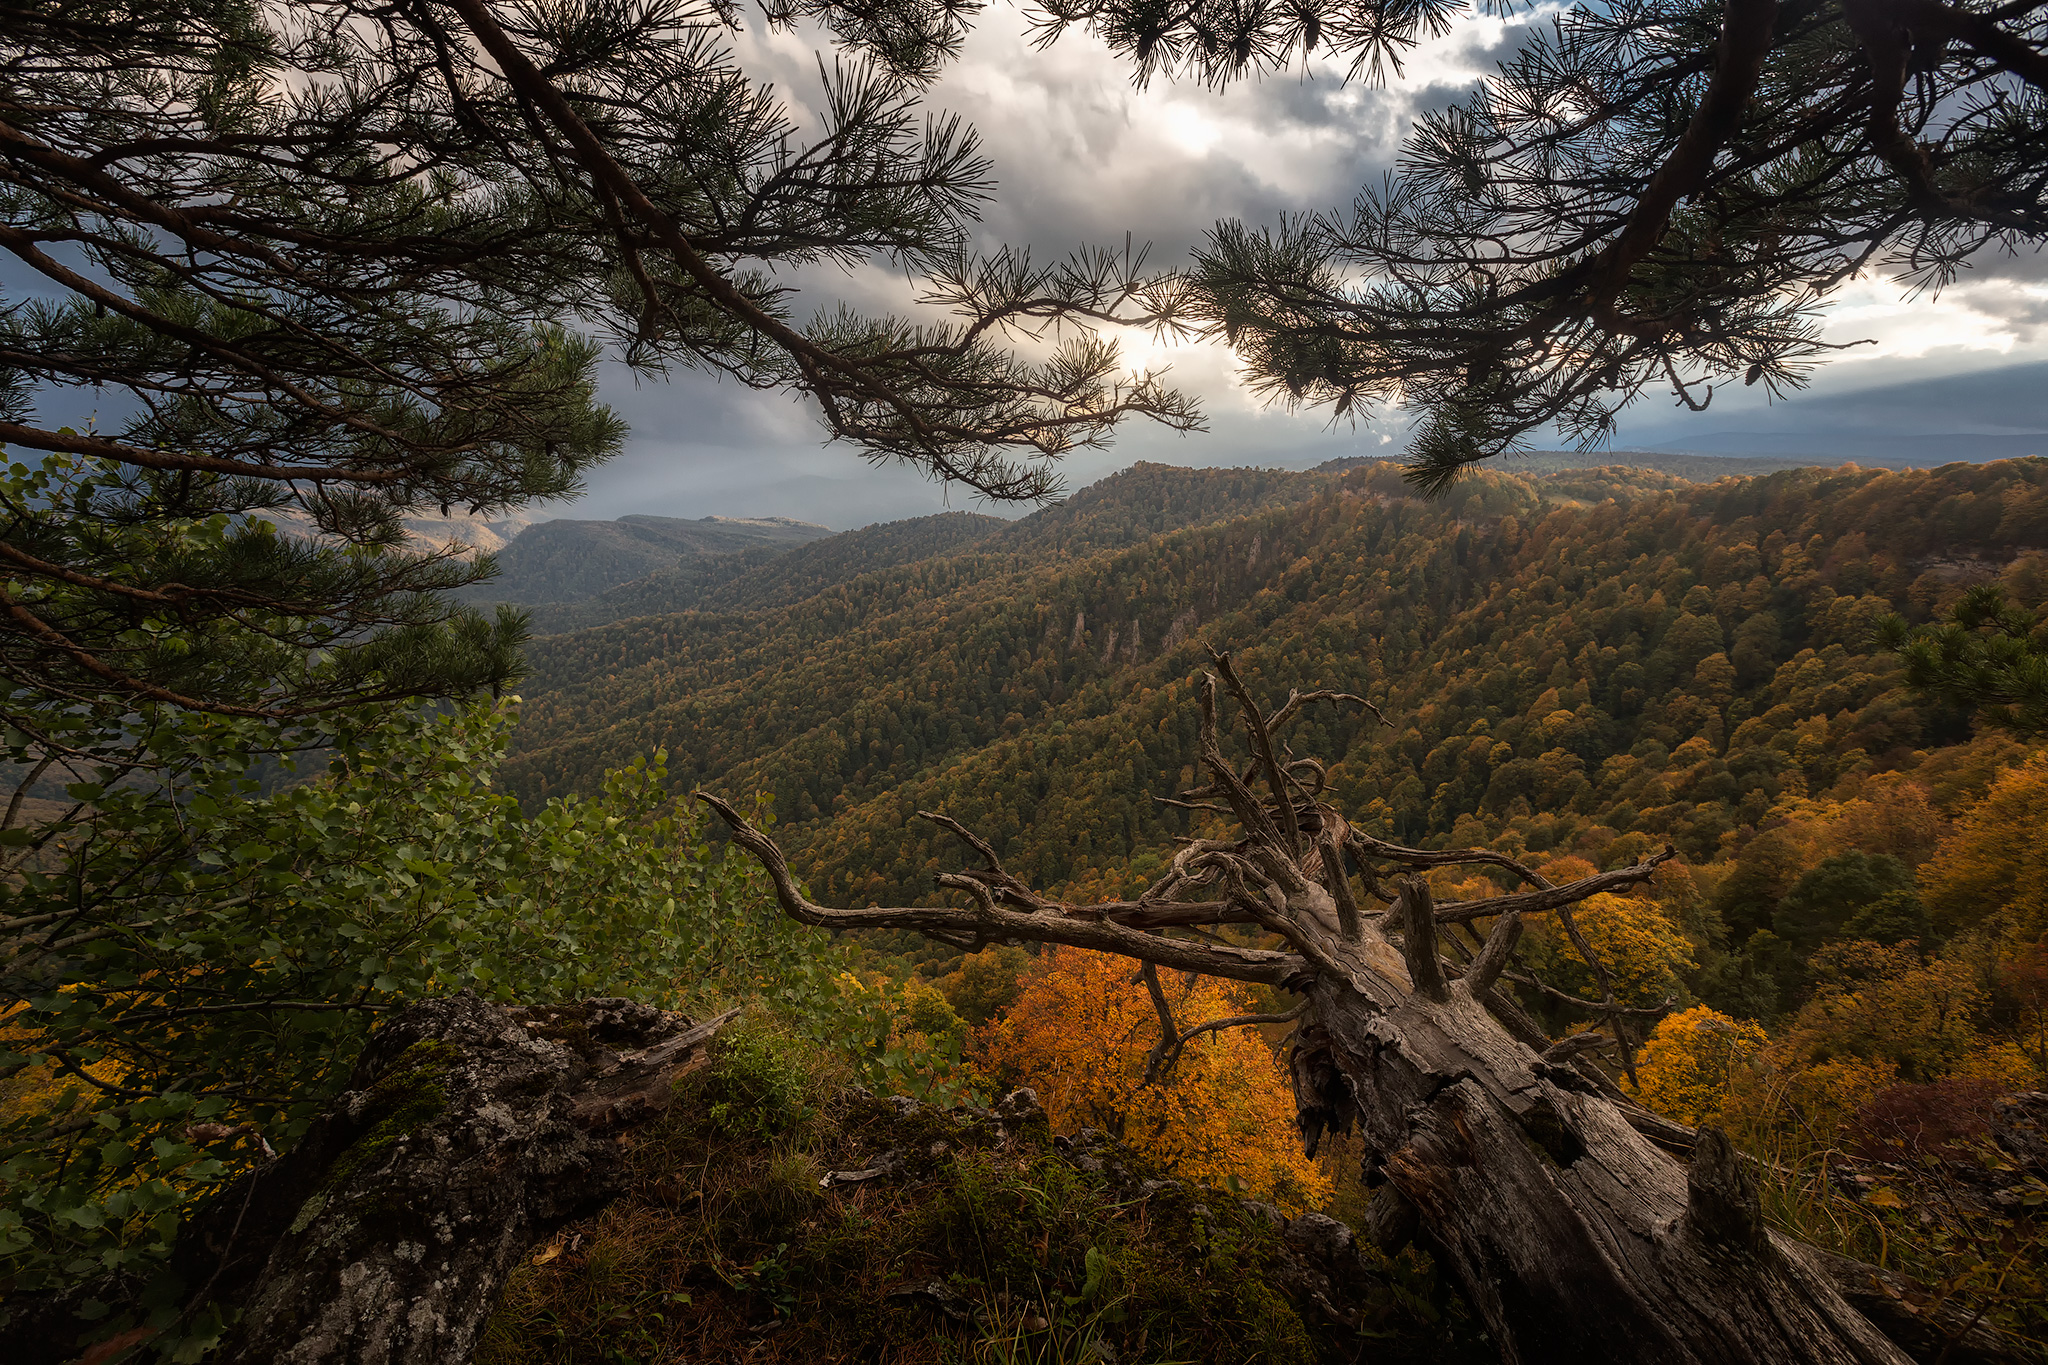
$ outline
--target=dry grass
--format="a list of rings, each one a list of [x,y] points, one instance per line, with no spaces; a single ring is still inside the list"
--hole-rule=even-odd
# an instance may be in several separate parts
[[[1749,1116],[1733,1136],[1759,1160],[1759,1192],[1767,1220],[1792,1237],[1898,1274],[1925,1287],[1913,1306],[1924,1314],[1949,1306],[2004,1333],[2014,1352],[2048,1360],[2048,1182],[2018,1179],[2005,1155],[1986,1139],[1954,1145],[1937,1156],[1884,1164],[1867,1161],[1830,1141],[1831,1131],[1815,1130],[1778,1096],[1777,1106]],[[2014,1191],[1999,1199],[1990,1194],[2003,1186]]]
[[[1165,1192],[1146,1198],[1112,1175],[1086,1172],[1053,1150],[1043,1129],[1000,1140],[994,1122],[925,1108],[905,1117],[783,1039],[742,1034],[634,1155],[638,1182],[632,1194],[591,1222],[566,1230],[516,1273],[477,1357],[479,1365],[692,1365],[713,1362],[892,1365],[1149,1365],[1263,1362],[1465,1360],[1474,1335],[1409,1291],[1390,1291],[1372,1319],[1378,1339],[1304,1321],[1267,1279],[1277,1235],[1221,1193]],[[823,1172],[867,1168],[894,1150],[905,1164],[895,1176],[820,1190]]]

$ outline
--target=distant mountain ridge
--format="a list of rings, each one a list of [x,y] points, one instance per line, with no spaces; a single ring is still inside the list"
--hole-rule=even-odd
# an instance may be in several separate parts
[[[610,586],[579,601],[557,601],[532,607],[533,629],[541,636],[590,629],[631,618],[687,612],[721,613],[759,611],[790,605],[857,578],[976,547],[991,554],[1043,556],[1084,554],[1133,544],[1163,532],[1247,514],[1310,497],[1316,480],[1295,470],[1243,468],[1193,470],[1140,461],[1125,470],[1033,514],[1014,521],[977,513],[951,512],[881,524],[824,537],[795,548],[778,543],[720,556],[701,556]]]
[[[2011,443],[2016,448],[2006,453],[1972,453],[1944,449],[1937,443],[1944,438],[1920,437],[1879,438],[1849,431],[1824,440],[1808,434],[1728,432],[1695,437],[1654,448],[1597,449],[1586,451],[1534,450],[1502,456],[1489,466],[1503,472],[1522,475],[1619,468],[1641,469],[1672,475],[1690,482],[1708,482],[1725,477],[1746,478],[1796,468],[1835,468],[1845,465],[1884,469],[1933,468],[1952,462],[1973,462],[2048,452],[2048,437],[1997,436],[1985,440]],[[1357,456],[1334,459],[1315,466],[1317,471],[1336,471],[1378,464],[1384,456]],[[1966,444],[1976,436],[1953,438]]]
[[[537,605],[530,614],[536,634],[555,634],[600,626],[627,618],[690,611],[739,611],[763,609],[801,599],[846,578],[948,552],[1001,532],[1011,524],[999,518],[964,512],[952,512],[877,525],[827,536],[793,546],[781,543],[755,546],[733,553],[699,556],[610,587],[584,600]]]
[[[2048,454],[2048,406],[2040,398],[2048,381],[2048,362],[2033,361],[1986,370],[1873,383],[1840,392],[1800,395],[1792,401],[1679,420],[1643,419],[1629,424],[1633,441],[1654,451],[1799,458],[1808,464],[1852,461],[1865,466],[1934,468],[1951,462],[1974,462]]]
[[[2048,454],[2048,433],[1967,433],[1898,434],[1847,429],[1838,431],[1728,431],[1708,433],[1658,445],[1657,452],[1769,457],[1806,463],[1846,460],[1866,466],[1899,467],[1934,467],[1953,462],[1976,462]]]
[[[829,528],[783,517],[741,518],[717,516],[695,519],[630,514],[612,521],[557,519],[529,525],[496,554],[497,577],[466,591],[471,600],[528,606],[588,599],[620,584],[674,568],[686,562],[756,550],[778,553],[833,534]]]

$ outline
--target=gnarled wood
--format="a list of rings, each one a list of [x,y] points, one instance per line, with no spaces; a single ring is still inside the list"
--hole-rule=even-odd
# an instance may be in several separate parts
[[[1524,916],[1559,913],[1592,895],[1649,880],[1670,852],[1557,887],[1513,859],[1479,850],[1419,851],[1370,839],[1292,775],[1301,762],[1280,748],[1225,656],[1211,655],[1241,707],[1251,760],[1244,774],[1220,749],[1213,677],[1201,687],[1201,759],[1213,782],[1183,797],[1221,796],[1244,837],[1188,840],[1168,874],[1136,901],[1065,907],[1033,896],[1034,913],[1011,910],[1025,895],[980,891],[974,907],[826,910],[803,898],[774,844],[724,803],[707,798],[769,870],[785,912],[807,923],[1065,943],[1123,953],[1141,962],[1279,985],[1305,998],[1290,1060],[1303,1137],[1312,1155],[1325,1131],[1359,1130],[1380,1192],[1370,1239],[1391,1248],[1413,1237],[1455,1278],[1510,1362],[1569,1361],[1571,1365],[1903,1365],[1908,1356],[1843,1297],[1841,1266],[1763,1227],[1751,1179],[1721,1133],[1689,1130],[1637,1107],[1581,1053],[1599,1034],[1552,1045],[1501,984],[1540,982],[1508,970]],[[1419,872],[1454,863],[1503,865],[1535,890],[1435,908]],[[1258,924],[1282,941],[1278,951],[1173,937],[1180,909],[1199,893],[1201,922]],[[1494,931],[1462,972],[1439,957],[1439,925],[1495,919]],[[1382,916],[1345,913],[1340,847],[1359,859],[1362,884],[1394,905]],[[1566,932],[1602,984],[1602,1001],[1574,1001],[1614,1024],[1643,1012],[1620,1007],[1586,938],[1567,922]],[[1161,1049],[1182,1030],[1163,1011]]]

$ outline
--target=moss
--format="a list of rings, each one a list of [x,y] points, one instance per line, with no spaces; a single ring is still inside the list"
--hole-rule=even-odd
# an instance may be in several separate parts
[[[365,1132],[330,1165],[322,1193],[337,1191],[358,1175],[374,1167],[394,1145],[447,1111],[446,1074],[460,1059],[460,1049],[444,1040],[430,1039],[413,1044],[395,1060],[368,1093],[364,1107]]]

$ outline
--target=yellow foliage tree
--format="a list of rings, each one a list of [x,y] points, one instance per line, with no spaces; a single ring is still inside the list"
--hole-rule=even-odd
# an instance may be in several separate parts
[[[1817,955],[1816,964],[1825,979],[1793,1018],[1774,1051],[1787,1069],[1812,1067],[1848,1057],[1891,1067],[1904,1079],[1922,1083],[1967,1073],[1967,1061],[1985,1047],[1975,1019],[1985,1003],[1985,991],[1971,964],[1951,956],[1924,962],[1910,948],[1855,942],[1831,946]]]
[[[0,1078],[0,1123],[37,1115],[56,1121],[72,1110],[93,1079],[106,1084],[118,1084],[125,1071],[114,1059],[102,1059],[83,1067],[91,1081],[62,1071],[54,1060],[46,1059]],[[26,1008],[18,1004],[0,1011],[0,1051],[36,1055],[45,1038],[37,1032],[20,1026],[14,1021]]]
[[[1610,974],[1617,1000],[1628,1007],[1653,1008],[1683,995],[1682,975],[1694,967],[1693,947],[1656,899],[1604,893],[1590,897],[1574,908],[1576,924]],[[1547,917],[1530,928],[1524,951],[1550,984],[1590,999],[1599,997],[1592,972],[1571,943],[1561,923]],[[1596,869],[1583,859],[1568,857],[1551,860],[1540,869],[1545,877],[1558,884],[1592,874]]]
[[[2036,753],[2026,762],[2001,774],[1982,798],[1959,815],[1954,828],[1921,871],[1922,898],[1936,927],[1948,932],[1996,918],[2006,930],[2025,940],[2037,940],[2048,933],[2048,753]]]
[[[1830,946],[1815,959],[1824,981],[1763,1054],[1763,1079],[1753,1085],[1737,1085],[1723,1113],[1734,1111],[1759,1130],[1774,1129],[1807,1142],[1834,1143],[1857,1110],[1894,1085],[1969,1078],[1989,1079],[2009,1088],[2028,1088],[2038,1079],[2030,1058],[2021,1046],[1979,1030],[1979,1018],[1989,1001],[1977,966],[1958,955],[1923,961],[1909,948],[1854,942]]]
[[[1753,1021],[1738,1020],[1705,1006],[1698,1006],[1662,1019],[1637,1057],[1634,1095],[1647,1107],[1688,1125],[1725,1122],[1724,1112],[1739,1072],[1753,1066],[1769,1042],[1764,1029]]]
[[[2015,942],[2007,944],[2000,966],[2001,976],[2019,1007],[2022,1039],[2036,1069],[2048,1076],[2048,941],[2030,943]]]
[[[1204,1033],[1189,1043],[1170,1074],[1152,1086],[1144,1081],[1147,1058],[1159,1035],[1159,1017],[1145,987],[1132,980],[1132,965],[1123,958],[1068,948],[1044,951],[1025,978],[1023,990],[1005,1017],[978,1031],[977,1059],[1004,1079],[1033,1085],[1058,1131],[1092,1126],[1118,1136],[1134,1150],[1191,1183],[1220,1186],[1233,1175],[1248,1196],[1269,1200],[1291,1213],[1317,1207],[1330,1197],[1330,1182],[1304,1155],[1294,1127],[1295,1102],[1277,1057],[1257,1032],[1241,1028]],[[1247,988],[1230,981],[1162,974],[1162,984],[1176,1018],[1188,1024],[1257,1012]]]

